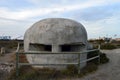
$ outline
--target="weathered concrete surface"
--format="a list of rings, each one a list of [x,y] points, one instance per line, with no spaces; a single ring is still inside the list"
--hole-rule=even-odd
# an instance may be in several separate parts
[[[72,46],[70,52],[78,52],[86,50],[87,46],[87,34],[85,29],[82,24],[79,23],[75,21],[69,19],[57,18],[47,18],[49,19],[44,19],[36,23],[26,31],[24,38],[24,48],[25,52],[32,51],[45,51],[43,46],[41,45],[51,45],[51,52],[62,52],[61,45],[70,45]],[[73,62],[77,62],[77,57],[79,56],[72,54],[74,55],[27,55],[27,58],[30,63],[58,63]],[[80,60],[86,59],[86,54],[82,55],[81,56]],[[84,63],[83,65],[84,67],[86,63]]]
[[[4,55],[5,53],[5,48],[3,47],[1,47],[0,55]]]

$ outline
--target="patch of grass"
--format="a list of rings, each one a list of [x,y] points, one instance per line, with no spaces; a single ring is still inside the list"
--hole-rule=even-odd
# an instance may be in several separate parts
[[[12,41],[0,41],[0,47],[4,47],[12,49],[10,48],[16,48],[18,43],[18,41],[10,40]]]
[[[19,74],[20,72],[19,76],[16,76],[16,71],[14,70],[12,71],[10,76],[9,76],[7,80],[57,80],[57,78],[60,72],[58,70],[46,68],[38,69],[36,67],[36,69],[30,66],[21,66],[19,70],[20,71]]]
[[[22,66],[21,68],[20,66],[19,73],[20,73],[19,76],[16,76],[16,70],[11,71],[11,73],[7,80],[30,80],[34,79],[32,78],[36,72],[35,71],[31,66]],[[37,76],[36,75],[36,77],[37,77]],[[30,79],[30,78],[31,78],[32,79]]]
[[[66,69],[62,70],[61,71],[62,75],[69,76],[69,77],[72,76],[76,76],[74,75],[78,74],[78,70],[77,66],[73,65],[68,65]]]
[[[23,42],[24,41],[12,40],[0,40],[0,48],[3,47],[5,48],[5,51],[6,53],[13,52],[14,49],[15,51],[17,47],[19,42]]]
[[[65,78],[66,78],[81,77],[88,74],[89,73],[93,72],[93,71],[97,70],[97,65],[93,64],[88,64],[87,66],[82,69],[81,68],[81,72],[82,73],[78,74],[78,70],[77,66],[73,65],[71,65],[67,66],[67,68],[63,70],[59,70],[46,68],[39,69],[31,67],[32,66],[21,66],[19,70],[20,72],[18,73],[20,73],[18,77],[17,77],[15,73],[17,72],[14,70],[10,73],[12,74],[6,79],[9,80],[59,80]]]

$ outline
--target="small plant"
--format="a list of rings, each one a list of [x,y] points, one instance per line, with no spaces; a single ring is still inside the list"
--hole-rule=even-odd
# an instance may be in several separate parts
[[[102,64],[110,62],[109,61],[109,57],[108,59],[105,53],[100,53],[100,63]]]
[[[74,76],[78,73],[78,69],[77,66],[73,65],[68,65],[66,69],[62,70],[61,69],[61,73],[67,76]]]

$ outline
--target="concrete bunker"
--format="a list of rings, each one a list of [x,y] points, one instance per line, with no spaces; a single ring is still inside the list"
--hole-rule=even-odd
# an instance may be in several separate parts
[[[33,54],[29,54],[28,53],[27,58],[29,62],[30,63],[35,63],[39,64],[39,63],[43,64],[58,63],[74,63],[78,61],[78,55],[74,54],[57,54],[58,51],[59,52],[81,52],[87,50],[87,33],[85,29],[82,24],[73,20],[61,18],[47,18],[49,19],[44,19],[37,22],[30,27],[26,32],[24,36],[24,51],[27,52],[31,51],[48,52],[56,52],[56,54],[52,55],[48,54],[49,55],[44,55],[38,54],[40,55]],[[39,67],[50,67],[60,69],[67,67],[65,66],[36,66]],[[87,54],[81,54],[80,56],[80,60],[85,60],[87,58]],[[87,63],[82,63],[81,66],[81,68],[85,66],[86,64]]]

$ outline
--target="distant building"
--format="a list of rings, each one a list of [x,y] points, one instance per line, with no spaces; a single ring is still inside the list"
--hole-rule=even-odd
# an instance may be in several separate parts
[[[115,41],[120,41],[120,38],[116,38]]]
[[[11,36],[0,36],[0,40],[11,40]]]
[[[104,37],[104,39],[102,39],[106,42],[104,43],[111,43],[112,39],[113,38]]]

